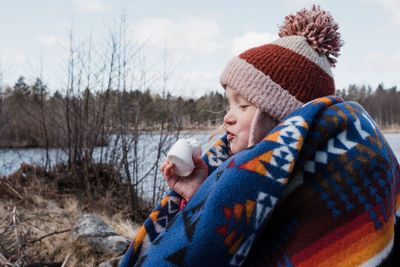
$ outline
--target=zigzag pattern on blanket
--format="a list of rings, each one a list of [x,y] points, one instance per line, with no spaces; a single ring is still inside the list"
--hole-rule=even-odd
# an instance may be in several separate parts
[[[323,195],[339,197],[336,201],[332,199],[326,198],[327,207],[332,211],[334,218],[345,212],[349,212],[358,205],[362,205],[374,222],[376,228],[381,228],[383,221],[389,220],[389,214],[393,213],[393,206],[394,202],[389,191],[391,181],[387,177],[395,177],[397,169],[389,163],[394,162],[395,157],[386,141],[375,125],[370,119],[365,117],[365,113],[361,106],[354,104],[339,104],[327,110],[310,131],[313,143],[321,145],[313,152],[314,157],[305,161],[305,171],[313,174],[317,179],[316,184],[323,186],[318,189]],[[330,138],[326,133],[333,132],[326,127],[332,127],[341,133]],[[342,212],[335,207],[341,204],[346,210]],[[356,195],[354,199],[349,199],[349,193]],[[373,210],[374,205],[379,207],[378,211]],[[344,193],[349,188],[351,192]]]
[[[203,157],[204,162],[205,161],[209,168],[209,175],[221,165],[227,159],[231,156],[230,151],[228,144],[227,137],[223,136],[221,139],[217,140],[213,147],[208,150]]]
[[[152,242],[158,237],[158,235],[164,231],[171,221],[179,211],[180,202],[182,198],[175,191],[171,191],[166,195],[164,196],[160,203],[150,214],[148,218],[144,223],[138,230],[135,237],[132,241],[121,264],[123,266],[132,266],[138,259]]]
[[[304,147],[296,169],[302,170],[300,175],[302,182],[296,189],[298,193],[294,193],[275,210],[275,221],[283,222],[282,229],[286,225],[292,229],[291,234],[285,233],[276,234],[268,231],[263,242],[276,243],[270,247],[274,253],[269,255],[268,246],[262,246],[262,254],[267,255],[263,265],[267,262],[272,266],[279,265],[310,266],[356,266],[364,263],[368,266],[377,266],[391,253],[395,239],[394,235],[395,203],[399,211],[400,189],[399,170],[395,156],[374,123],[357,103],[340,103],[326,108],[325,113],[321,113],[312,125],[305,141],[308,145]],[[293,209],[293,202],[297,205],[297,214],[289,213],[279,216],[287,210]],[[316,210],[321,211],[326,209],[331,213],[311,215]],[[249,257],[259,257],[257,250]],[[295,224],[290,225],[289,220],[295,220]],[[251,267],[254,262],[247,262]],[[314,199],[311,205],[309,199]],[[302,208],[302,204],[308,208]]]

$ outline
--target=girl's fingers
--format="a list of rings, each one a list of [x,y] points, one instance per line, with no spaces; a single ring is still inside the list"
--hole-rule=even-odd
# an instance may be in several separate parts
[[[200,169],[204,169],[208,168],[206,164],[202,158],[200,157],[197,158],[193,157],[193,161],[195,166],[196,166],[196,168]]]
[[[163,172],[164,172],[165,168],[167,165],[167,164],[165,161],[160,167],[160,171]]]
[[[167,179],[166,181],[168,185],[172,190],[176,190],[176,188],[175,188],[178,181],[178,177],[174,176],[175,175],[170,175]]]
[[[196,162],[198,163],[198,165],[202,167],[202,168],[206,166],[207,166],[203,159],[202,158],[198,158]]]
[[[168,163],[165,168],[166,171],[171,172],[173,167],[174,167],[174,164],[172,163]]]
[[[170,164],[170,162],[166,160],[165,160],[161,166],[160,167],[160,171],[163,172],[164,172],[165,167],[169,164]]]
[[[164,169],[164,175],[167,180],[171,179],[172,175],[173,177],[173,173],[172,169],[174,165],[174,164],[169,163],[167,164],[166,165]]]

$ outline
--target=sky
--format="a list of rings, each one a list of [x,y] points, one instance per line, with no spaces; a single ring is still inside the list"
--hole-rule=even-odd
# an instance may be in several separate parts
[[[158,82],[147,85],[155,92],[160,92],[164,88],[173,94],[188,97],[198,97],[210,91],[223,91],[219,83],[219,76],[226,64],[231,58],[249,48],[273,41],[277,38],[278,27],[282,24],[284,17],[312,4],[319,4],[321,8],[330,12],[339,26],[339,31],[344,41],[336,67],[333,71],[337,89],[342,89],[351,84],[376,86],[381,83],[388,87],[400,85],[400,0],[323,0],[317,1],[301,0],[263,1],[259,0],[237,1],[219,0],[186,1],[180,0],[159,1],[145,0],[19,0],[9,1],[1,0],[0,19],[0,85],[13,85],[20,75],[26,77],[27,82],[33,82],[36,77],[42,77],[51,92],[61,88],[67,82],[66,62],[68,56],[69,36],[72,28],[75,40],[91,40],[95,44],[105,43],[123,12],[126,16],[127,36],[131,42],[143,48],[141,52],[149,69],[160,79],[164,73],[168,73],[168,82],[164,87]]]

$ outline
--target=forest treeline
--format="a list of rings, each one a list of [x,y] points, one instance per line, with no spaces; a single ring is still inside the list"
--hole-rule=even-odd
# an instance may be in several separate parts
[[[211,92],[197,99],[176,97],[168,93],[161,95],[153,92],[149,89],[144,91],[138,90],[125,91],[117,90],[101,91],[97,93],[87,89],[78,95],[68,96],[62,94],[58,91],[51,93],[41,79],[37,78],[33,84],[27,84],[24,77],[20,77],[14,86],[4,87],[0,93],[0,147],[64,147],[68,142],[67,131],[72,131],[71,126],[78,127],[95,127],[102,119],[105,126],[103,136],[99,133],[90,140],[102,145],[106,140],[108,135],[121,131],[121,118],[128,129],[135,128],[139,131],[158,131],[162,125],[176,129],[196,130],[217,128],[221,123],[226,109],[226,102],[222,93],[216,92]],[[359,102],[368,112],[381,128],[396,127],[400,126],[400,92],[396,87],[386,88],[381,83],[375,90],[370,86],[358,86],[354,84],[345,89],[337,90],[337,94],[345,99]],[[98,111],[103,108],[104,112],[100,117]],[[79,125],[73,124],[75,120],[79,120]]]
[[[361,104],[376,122],[380,128],[386,129],[391,128],[398,130],[400,129],[400,93],[396,86],[385,88],[384,84],[380,84],[374,89],[370,86],[358,86],[352,83],[347,89],[337,90],[336,94],[346,100],[355,101]]]
[[[27,84],[24,77],[20,77],[14,86],[5,87],[0,97],[0,147],[43,147],[47,145],[51,147],[65,147],[67,140],[68,125],[74,124],[73,121],[79,120],[79,124],[74,127],[96,127],[99,119],[104,119],[105,137],[121,131],[121,119],[128,130],[135,128],[139,131],[158,131],[163,123],[166,128],[193,130],[216,128],[222,121],[225,110],[225,103],[224,96],[217,92],[211,92],[197,99],[185,99],[181,97],[175,97],[168,93],[162,95],[152,92],[148,89],[144,91],[136,90],[129,91],[113,90],[102,91],[97,93],[87,89],[78,95],[70,96],[63,95],[58,91],[50,94],[46,86],[41,79],[37,78],[33,84]],[[103,144],[100,134],[96,139],[98,144]],[[98,113],[104,107],[104,114]]]

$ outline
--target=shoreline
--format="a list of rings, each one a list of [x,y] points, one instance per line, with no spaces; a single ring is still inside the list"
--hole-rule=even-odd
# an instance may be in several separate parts
[[[381,129],[381,132],[384,134],[400,134],[400,129],[397,128],[393,129],[390,128],[386,129]]]
[[[197,129],[184,129],[180,131],[180,134],[209,134],[210,136],[218,129],[216,128],[201,128]],[[15,145],[0,145],[0,149],[2,150],[13,149],[45,149],[45,147],[30,145],[25,144],[17,145],[13,144]],[[383,134],[400,134],[400,127],[394,127],[382,128],[378,126],[378,127]],[[159,132],[155,130],[153,131],[145,131],[141,132],[144,134],[149,133],[155,133]],[[56,146],[50,146],[49,149],[62,149],[62,147]],[[107,148],[107,145],[102,146]]]
[[[39,146],[31,144],[24,143],[18,144],[14,143],[12,144],[0,144],[0,149],[4,150],[11,149],[46,149],[46,147]],[[216,128],[203,128],[193,129],[189,128],[191,129],[184,129],[180,131],[180,134],[207,134],[211,135],[215,130],[216,132]],[[152,134],[160,132],[157,130],[145,130],[140,132],[142,133],[140,134],[147,134],[151,133]],[[63,149],[63,147],[59,146],[50,146],[47,148],[52,149]],[[107,147],[109,145],[103,145],[103,147]],[[101,145],[96,146],[101,148]]]

